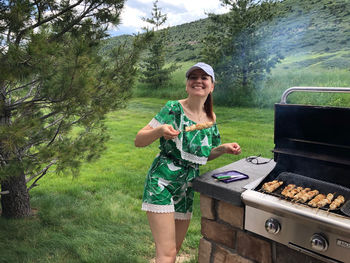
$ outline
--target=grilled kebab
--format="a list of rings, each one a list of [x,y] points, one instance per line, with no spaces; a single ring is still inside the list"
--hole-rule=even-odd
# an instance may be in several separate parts
[[[270,182],[268,182],[263,184],[262,189],[267,192],[270,193],[274,192],[275,190],[283,184],[283,181],[280,181],[274,180]]]
[[[319,202],[324,199],[325,199],[326,196],[323,194],[318,194],[317,196],[312,199],[312,200],[308,202],[308,206],[309,205],[313,207],[317,207],[318,202]]]
[[[187,132],[191,131],[205,129],[205,128],[209,128],[215,123],[211,122],[204,122],[206,123],[202,123],[194,124],[190,126],[185,127],[185,131]]]
[[[330,210],[334,210],[340,207],[345,201],[345,200],[344,196],[340,195],[330,204],[329,208]]]

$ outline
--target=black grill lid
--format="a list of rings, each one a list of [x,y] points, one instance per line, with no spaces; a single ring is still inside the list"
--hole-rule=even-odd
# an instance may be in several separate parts
[[[274,140],[275,144],[274,153],[274,158],[276,163],[276,167],[269,175],[267,179],[273,179],[281,172],[285,171],[300,174],[309,177],[330,182],[350,188],[350,108],[322,106],[315,106],[292,104],[286,104],[286,97],[284,93],[282,97],[281,103],[275,104],[275,119]],[[313,91],[327,92],[331,89],[338,90],[335,88],[309,88]],[[340,88],[341,92],[350,92],[350,88]],[[302,87],[301,91],[308,91],[308,88]]]
[[[292,93],[287,90],[282,96],[281,103],[275,105],[275,124],[274,137],[275,147],[274,152],[284,154],[337,163],[346,165],[350,165],[350,108],[322,106],[315,106],[292,104],[286,104],[286,94]],[[341,92],[350,92],[350,88],[333,88],[295,87],[288,90],[298,91]]]
[[[350,165],[350,108],[327,107],[298,105],[275,104],[275,128],[274,132],[275,152],[280,153],[333,162]]]

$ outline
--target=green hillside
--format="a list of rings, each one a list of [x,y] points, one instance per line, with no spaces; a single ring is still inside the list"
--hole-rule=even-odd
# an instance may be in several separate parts
[[[315,65],[327,68],[331,67],[342,68],[350,68],[350,0],[286,0],[278,3],[278,13],[273,21],[266,25],[270,33],[269,37],[264,41],[271,46],[271,52],[279,51],[286,57],[299,55],[300,59],[289,64],[289,66],[308,67],[306,66]],[[206,36],[209,19],[202,19],[197,21],[176,26],[169,28],[169,38],[171,50],[168,57],[168,61],[182,61],[195,60],[199,59],[200,50],[202,46],[202,40]],[[111,38],[105,49],[108,50],[108,46],[120,43],[121,40],[125,40],[129,36],[118,36],[120,37]],[[306,56],[300,57],[301,53]]]
[[[281,17],[274,20],[269,26],[271,34],[270,42],[272,50],[280,50],[286,57],[306,54],[313,55],[310,57],[306,56],[304,60],[296,61],[299,67],[305,67],[313,65],[317,65],[326,68],[350,68],[350,63],[349,59],[350,53],[350,0],[309,0],[305,1],[293,0],[286,0],[281,3]]]

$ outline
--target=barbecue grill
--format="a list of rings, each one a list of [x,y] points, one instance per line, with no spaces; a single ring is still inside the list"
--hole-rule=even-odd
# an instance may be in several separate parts
[[[249,189],[243,192],[241,197],[245,205],[245,221],[244,226],[246,230],[283,244],[325,262],[350,262],[350,108],[325,106],[315,106],[286,103],[287,97],[291,92],[345,92],[350,93],[350,88],[295,87],[287,90],[282,96],[281,102],[275,105],[274,151],[275,168],[262,180],[249,185]],[[289,184],[315,189],[324,194],[331,193],[335,196],[344,195],[345,203],[333,211],[328,206],[317,208],[312,207],[305,203],[296,202],[282,195],[281,190]],[[283,185],[270,194],[262,191],[263,184],[274,180],[283,181]]]

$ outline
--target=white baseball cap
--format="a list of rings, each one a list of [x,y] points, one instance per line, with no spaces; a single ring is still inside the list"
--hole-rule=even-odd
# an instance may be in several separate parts
[[[190,68],[186,73],[186,78],[188,78],[191,72],[197,69],[201,69],[205,72],[210,76],[212,77],[213,82],[215,82],[214,70],[213,69],[211,66],[205,63],[201,62],[199,62]]]

